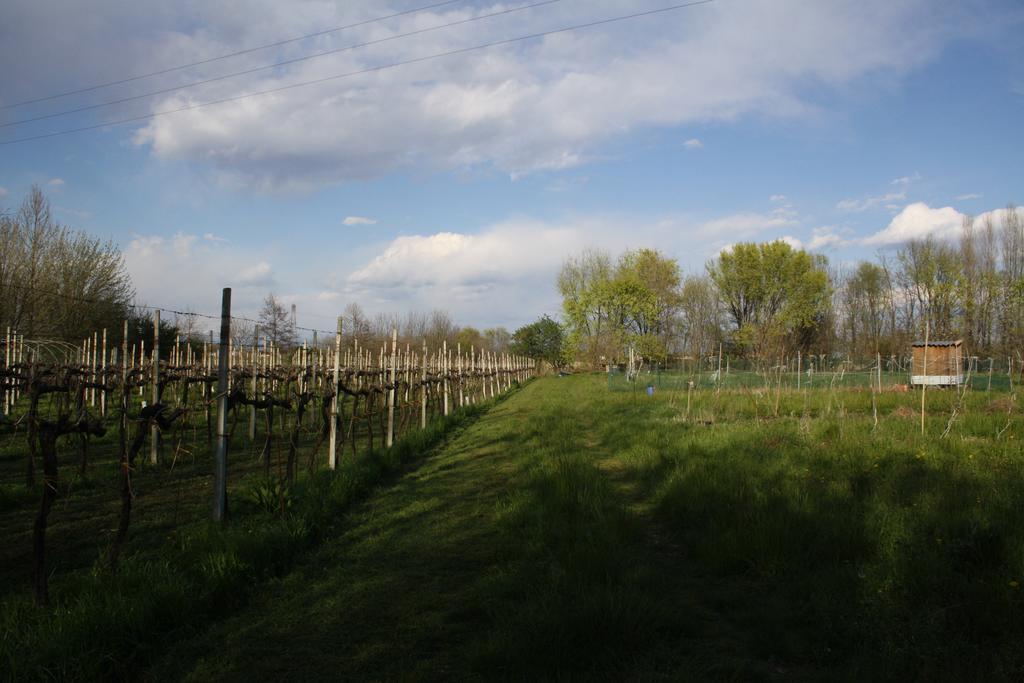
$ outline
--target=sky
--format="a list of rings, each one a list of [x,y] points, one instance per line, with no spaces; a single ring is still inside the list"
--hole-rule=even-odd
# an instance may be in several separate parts
[[[1024,4],[1010,0],[720,0],[559,32],[552,31],[670,7],[681,0],[252,1],[242,3],[4,0],[0,22],[0,209],[14,211],[34,183],[47,193],[59,222],[114,242],[123,251],[140,303],[204,313],[219,312],[220,288],[232,286],[235,313],[254,313],[268,292],[297,307],[298,324],[326,329],[350,301],[371,313],[445,308],[460,325],[516,327],[561,310],[554,278],[565,259],[585,249],[656,248],[694,274],[730,243],[782,239],[844,265],[890,252],[912,237],[954,238],[965,215],[979,216],[1024,201]]]

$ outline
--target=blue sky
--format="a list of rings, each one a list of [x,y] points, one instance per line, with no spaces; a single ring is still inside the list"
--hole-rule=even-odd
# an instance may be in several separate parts
[[[894,248],[911,236],[953,237],[962,218],[1024,202],[1024,8],[1017,2],[890,0],[719,0],[675,11],[86,132],[0,146],[0,207],[15,208],[33,182],[47,191],[60,221],[120,244],[143,303],[216,312],[220,286],[234,286],[237,311],[252,312],[269,291],[297,304],[300,324],[322,327],[350,301],[371,312],[448,309],[461,324],[516,326],[559,309],[554,277],[563,258],[590,246],[614,251],[650,245],[674,257],[691,273],[735,241],[785,238],[843,265]],[[254,2],[231,6],[196,1],[146,5],[101,1],[79,4],[7,1],[0,27],[0,105],[140,74],[416,7],[431,2]],[[0,129],[0,142],[140,115],[666,5],[671,0],[562,0],[537,7],[108,108]],[[469,0],[153,78],[33,105],[0,109],[0,124],[43,115],[519,6]]]

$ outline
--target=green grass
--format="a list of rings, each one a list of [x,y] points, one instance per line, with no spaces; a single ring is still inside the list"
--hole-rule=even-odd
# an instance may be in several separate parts
[[[156,475],[169,476],[165,467],[150,467],[149,476],[138,476],[135,486],[148,482],[166,495],[177,495],[189,513],[174,521],[164,509],[153,525],[133,523],[133,541],[116,574],[104,562],[106,545],[93,544],[91,553],[66,542],[68,531],[82,523],[55,509],[49,553],[63,559],[65,566],[52,587],[53,608],[35,608],[25,591],[10,593],[3,602],[0,617],[0,667],[12,680],[86,680],[134,678],[171,643],[192,634],[209,622],[238,610],[263,582],[284,575],[302,555],[330,536],[351,504],[487,410],[489,403],[466,408],[448,417],[432,421],[425,430],[410,431],[389,451],[377,451],[343,459],[336,471],[321,470],[301,477],[292,489],[256,473],[263,466],[235,467],[229,524],[222,527],[201,520],[195,512],[209,509],[209,475],[187,474],[190,487],[177,493]],[[80,481],[93,481],[72,475],[70,487],[65,483],[65,499],[89,520],[113,505],[83,495]],[[92,556],[92,566],[73,566]],[[288,502],[281,514],[281,495]]]
[[[16,645],[45,650],[15,674],[36,678],[49,658],[78,666],[51,670],[52,677],[91,673],[169,680],[307,680],[325,678],[388,680],[542,679],[668,680],[1020,680],[1024,673],[1024,597],[1024,423],[1013,395],[968,394],[950,425],[955,392],[929,391],[926,435],[919,434],[920,394],[885,394],[874,399],[868,391],[694,391],[660,391],[648,395],[609,391],[603,375],[541,379],[478,417],[427,458],[365,459],[333,476],[315,476],[293,493],[285,516],[264,514],[256,492],[246,513],[250,521],[225,536],[202,529],[153,560],[135,560],[115,591],[99,574],[77,592],[93,602],[47,622],[25,612],[5,612],[5,622],[33,624]],[[111,643],[89,651],[87,628],[116,623]],[[407,446],[407,454],[424,452],[432,441]],[[130,651],[135,660],[104,661]]]

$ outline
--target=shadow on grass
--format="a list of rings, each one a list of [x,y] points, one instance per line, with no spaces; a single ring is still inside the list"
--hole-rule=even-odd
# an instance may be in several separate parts
[[[170,644],[244,605],[255,587],[266,580],[284,575],[301,556],[337,530],[339,521],[354,502],[362,499],[383,482],[394,481],[409,463],[420,460],[454,432],[470,424],[494,404],[469,407],[406,436],[394,448],[343,461],[336,471],[322,471],[300,480],[289,494],[290,506],[279,516],[260,511],[258,506],[236,504],[231,523],[223,527],[208,524],[175,536],[156,554],[145,559],[126,557],[115,576],[99,564],[91,571],[71,575],[61,584],[53,609],[39,610],[25,598],[13,597],[4,602],[0,627],[0,663],[11,680],[67,679],[90,680],[132,678]]]

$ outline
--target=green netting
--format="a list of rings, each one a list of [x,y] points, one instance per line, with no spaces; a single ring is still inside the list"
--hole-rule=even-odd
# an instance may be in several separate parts
[[[883,359],[881,373],[876,366],[858,365],[844,361],[828,364],[819,361],[797,372],[795,364],[755,368],[748,362],[724,362],[720,372],[716,362],[703,365],[693,362],[682,362],[664,365],[644,365],[632,377],[625,367],[612,366],[607,373],[608,388],[613,391],[644,391],[685,390],[691,382],[694,388],[708,388],[739,389],[781,385],[794,389],[863,388],[868,389],[879,384],[884,388],[910,384],[909,359]],[[1021,384],[1015,370],[1012,379],[1005,367],[1001,369],[994,366],[990,375],[987,360],[966,364],[963,371],[965,383],[975,391],[1007,392]]]

